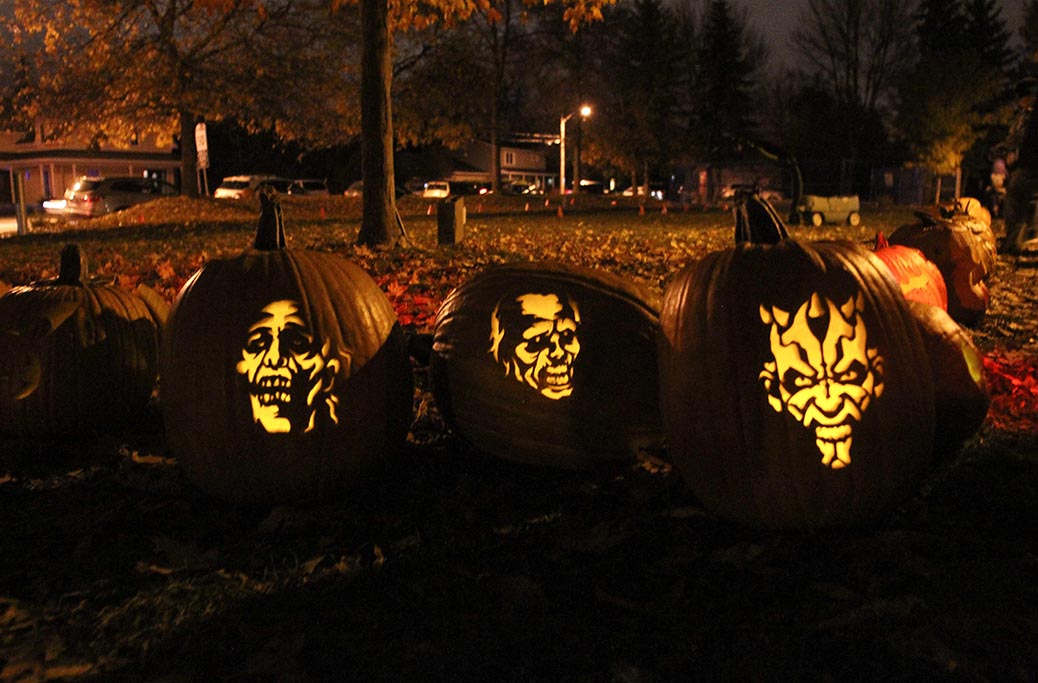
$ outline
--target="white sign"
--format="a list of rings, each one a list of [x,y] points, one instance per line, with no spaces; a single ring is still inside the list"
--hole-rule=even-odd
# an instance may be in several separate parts
[[[205,169],[209,167],[209,160],[207,142],[206,127],[204,122],[198,122],[195,127],[195,139],[198,158],[198,168]]]

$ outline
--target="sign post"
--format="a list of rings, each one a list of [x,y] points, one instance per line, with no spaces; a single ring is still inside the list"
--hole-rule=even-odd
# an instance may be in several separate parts
[[[207,197],[209,193],[207,171],[209,167],[209,159],[207,141],[206,126],[204,122],[198,122],[195,127],[195,139],[197,155],[197,168],[201,175],[200,191]]]

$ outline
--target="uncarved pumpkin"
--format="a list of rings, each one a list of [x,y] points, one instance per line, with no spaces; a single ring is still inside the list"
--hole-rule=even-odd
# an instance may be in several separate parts
[[[32,437],[59,437],[122,426],[144,410],[155,388],[160,327],[166,304],[151,291],[149,304],[139,294],[114,284],[86,280],[86,264],[80,249],[75,244],[66,246],[61,255],[60,275],[56,278],[10,289],[0,299],[0,433]]]
[[[997,262],[996,241],[990,225],[983,220],[963,215],[950,218],[938,218],[919,212],[919,222],[897,228],[889,237],[890,244],[900,244],[918,249],[937,266],[944,278],[948,296],[948,314],[960,324],[971,325],[978,323],[986,311],[990,295],[987,281],[993,273]]]
[[[873,521],[904,499],[931,463],[934,429],[933,384],[921,335],[898,287],[886,273],[883,264],[865,248],[851,243],[803,243],[786,239],[773,246],[742,245],[706,256],[679,272],[665,290],[661,313],[660,360],[661,408],[670,456],[694,493],[706,507],[722,517],[764,527],[789,529],[854,525]]]
[[[401,331],[394,310],[375,282],[359,266],[332,254],[286,248],[280,210],[275,199],[265,196],[255,248],[237,257],[210,262],[192,276],[179,293],[171,311],[161,353],[162,374],[160,399],[169,447],[193,483],[213,495],[236,502],[307,502],[327,498],[357,484],[406,440],[413,399],[413,381]]]
[[[946,311],[948,304],[947,291],[943,276],[935,264],[926,258],[918,249],[902,245],[891,245],[882,233],[878,233],[874,253],[883,261],[891,275],[898,283],[905,298],[910,301],[916,301],[941,308]]]
[[[942,309],[911,301],[910,307],[918,322],[927,351],[935,388],[936,429],[935,434],[935,458],[939,461],[947,460],[957,454],[964,442],[976,433],[985,420],[990,404],[990,396],[983,368],[983,358],[968,332],[961,327]]]
[[[489,268],[452,291],[439,310],[435,326],[430,371],[434,396],[449,425],[483,452],[506,459],[567,468],[583,468],[607,461],[633,461],[639,448],[660,441],[656,355],[659,306],[648,291],[608,273],[566,265],[542,262],[511,264]]]

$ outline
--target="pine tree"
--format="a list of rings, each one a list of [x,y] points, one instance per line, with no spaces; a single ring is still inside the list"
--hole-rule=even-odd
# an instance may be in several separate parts
[[[695,107],[692,118],[693,137],[698,143],[697,147],[705,153],[723,157],[732,155],[739,139],[753,136],[756,108],[754,76],[760,65],[752,59],[745,24],[734,15],[728,0],[713,0],[704,19],[693,84],[693,101]]]
[[[984,62],[1000,71],[1007,69],[1013,60],[1013,53],[1009,46],[1010,38],[1005,21],[1001,15],[1001,5],[994,0],[967,0],[965,7],[966,29],[970,47],[978,52]]]
[[[969,44],[970,38],[965,12],[961,0],[922,0],[916,14],[917,34],[920,52],[925,59],[929,55],[958,52]]]
[[[1026,59],[1032,62],[1038,62],[1038,0],[1028,0],[1024,9],[1024,19],[1023,26],[1020,31],[1020,35],[1024,42],[1024,54]]]

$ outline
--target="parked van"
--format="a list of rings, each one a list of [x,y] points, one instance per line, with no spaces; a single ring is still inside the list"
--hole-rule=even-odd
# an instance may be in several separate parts
[[[277,176],[269,175],[242,175],[225,177],[214,193],[214,198],[243,199],[253,198],[261,185],[278,180]]]
[[[445,198],[449,196],[451,192],[450,184],[446,181],[430,181],[425,184],[425,187],[423,193],[423,197],[428,198]]]

